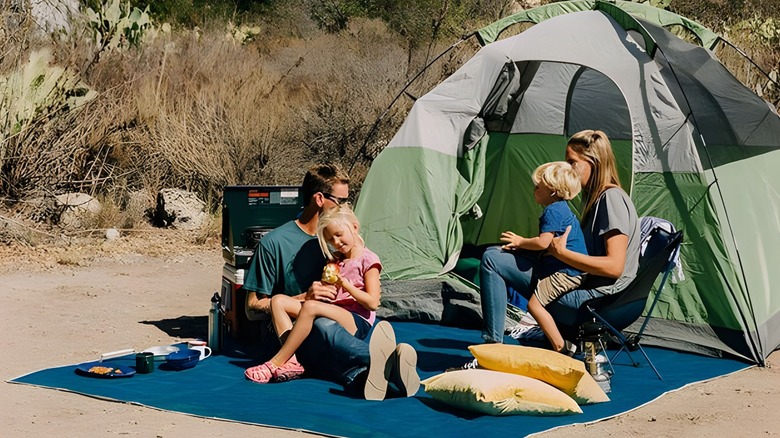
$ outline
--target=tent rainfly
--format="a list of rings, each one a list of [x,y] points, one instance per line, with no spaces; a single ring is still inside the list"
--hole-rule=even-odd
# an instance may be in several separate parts
[[[780,118],[774,108],[736,80],[711,51],[720,37],[698,24],[673,13],[640,4],[621,1],[569,1],[538,7],[506,18],[476,32],[484,46],[455,73],[416,101],[401,128],[372,164],[356,206],[366,243],[383,258],[386,279],[431,279],[454,270],[464,246],[494,244],[504,229],[526,234],[535,234],[540,207],[534,204],[530,172],[541,163],[562,159],[567,137],[583,129],[602,129],[612,138],[623,186],[630,194],[640,215],[666,218],[686,233],[682,251],[683,276],[664,290],[644,337],[646,343],[719,355],[729,353],[763,365],[767,356],[780,345],[780,195]],[[494,41],[504,28],[519,22],[536,23],[520,34]],[[689,43],[666,30],[671,26],[686,28],[702,45]]]

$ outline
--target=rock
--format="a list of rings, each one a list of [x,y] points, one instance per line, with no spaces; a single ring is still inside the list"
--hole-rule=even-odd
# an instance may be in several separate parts
[[[523,0],[521,1],[513,1],[509,9],[511,14],[513,14],[523,10],[531,9],[542,5],[541,0]]]
[[[205,211],[206,204],[194,193],[179,189],[167,188],[162,190],[158,193],[157,200],[157,206],[155,214],[155,225],[160,226],[172,226],[176,228],[187,230],[193,230],[201,228],[206,222],[207,218],[207,214]]]
[[[120,232],[115,228],[110,228],[106,230],[105,235],[107,240],[111,241],[119,239],[120,236]]]
[[[76,0],[30,0],[29,5],[31,14],[36,24],[38,29],[48,33],[60,31],[67,33],[71,31],[71,17],[79,15],[79,2]],[[20,1],[16,0],[17,3],[24,4]]]
[[[57,206],[61,211],[59,219],[60,224],[64,226],[76,228],[82,226],[85,220],[101,211],[101,205],[99,201],[90,195],[82,193],[66,193],[55,196],[55,201]]]

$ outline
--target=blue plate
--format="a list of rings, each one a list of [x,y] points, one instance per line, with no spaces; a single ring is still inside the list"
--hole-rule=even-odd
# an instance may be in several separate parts
[[[126,366],[116,366],[106,362],[95,362],[90,362],[79,365],[76,367],[75,372],[80,375],[92,377],[105,378],[116,378],[131,377],[136,374],[136,369]]]

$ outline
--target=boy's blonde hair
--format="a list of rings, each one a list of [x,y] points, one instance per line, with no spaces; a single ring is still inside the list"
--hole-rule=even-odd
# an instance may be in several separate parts
[[[331,261],[337,260],[333,254],[324,235],[324,231],[327,226],[335,223],[347,228],[352,234],[352,225],[356,224],[359,231],[359,221],[351,208],[347,205],[341,205],[324,212],[319,218],[316,232],[320,247],[324,255]],[[358,232],[354,232],[354,239],[363,246],[365,245],[364,241]]]
[[[564,200],[570,200],[576,196],[581,191],[581,186],[579,174],[576,171],[570,164],[564,161],[557,161],[544,164],[536,168],[532,175],[532,180],[535,185],[543,184],[545,186],[554,191],[555,195]]]
[[[573,135],[566,145],[592,165],[591,175],[586,187],[583,187],[583,200],[584,208],[582,214],[583,219],[593,207],[603,191],[612,185],[621,187],[617,170],[616,160],[609,139],[604,132],[597,130],[583,130]]]

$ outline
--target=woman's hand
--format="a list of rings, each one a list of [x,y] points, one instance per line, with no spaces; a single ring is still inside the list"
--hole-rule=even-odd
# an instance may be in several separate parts
[[[547,249],[550,254],[555,257],[560,259],[560,255],[566,250],[567,244],[568,236],[571,230],[571,226],[567,226],[567,227],[562,235],[558,237],[553,237],[551,243]]]
[[[501,246],[503,250],[512,250],[520,248],[525,238],[514,233],[510,231],[506,231],[501,234],[500,241],[505,244]]]

